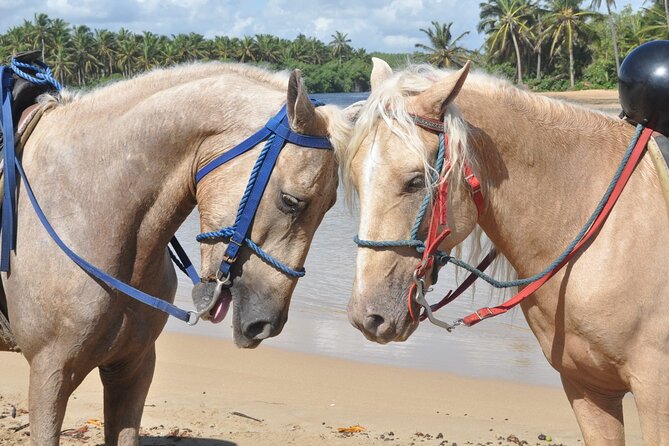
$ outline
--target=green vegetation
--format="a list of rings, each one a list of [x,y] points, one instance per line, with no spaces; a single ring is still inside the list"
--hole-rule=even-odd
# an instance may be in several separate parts
[[[421,28],[426,40],[415,45],[419,51],[411,53],[367,53],[365,49],[354,49],[346,33],[336,31],[328,43],[300,34],[293,41],[266,34],[241,37],[217,36],[210,40],[197,33],[163,36],[146,31],[138,34],[123,28],[117,31],[90,28],[83,25],[72,25],[58,18],[53,19],[41,13],[0,35],[0,61],[7,61],[13,53],[30,50],[39,50],[59,81],[65,84],[84,87],[133,75],[155,67],[202,60],[236,61],[266,66],[273,69],[301,69],[311,92],[344,92],[368,90],[372,56],[384,59],[393,67],[400,68],[411,62],[428,62],[440,67],[461,66],[468,58],[481,68],[537,90],[551,90],[616,87],[619,63],[631,49],[649,40],[669,38],[669,0],[648,1],[647,6],[636,12],[627,5],[617,12],[615,0],[590,0],[587,6],[583,0],[490,0],[481,3],[477,31],[485,35],[485,44],[478,50],[466,49],[458,43],[469,31],[456,36],[451,33],[452,22],[431,21],[431,27]],[[605,15],[596,12],[603,4],[607,7]]]
[[[33,21],[25,20],[23,24],[9,29],[4,35],[0,35],[0,61],[7,61],[11,55],[22,51],[37,50],[42,52],[42,58],[53,70],[55,77],[63,84],[85,87],[120,78],[131,76],[152,68],[202,60],[232,61],[263,65],[273,69],[301,68],[310,92],[335,92],[364,91],[369,88],[369,76],[371,69],[371,57],[363,49],[353,50],[347,34],[337,31],[332,37],[332,41],[326,44],[315,38],[299,35],[292,41],[265,34],[235,38],[221,35],[209,40],[196,33],[162,36],[147,31],[137,34],[123,28],[116,32],[103,29],[93,30],[86,26],[72,26],[59,18],[53,19],[44,14],[35,14]]]
[[[635,47],[650,40],[669,38],[669,9],[666,0],[647,1],[648,6],[634,13],[629,5],[616,12],[616,0],[591,0],[587,6],[580,0],[490,0],[480,4],[480,21],[477,29],[486,35],[483,64],[488,70],[508,77],[535,90],[554,90],[596,88],[615,88],[617,81],[617,71],[624,56]],[[605,15],[596,12],[603,3],[607,6]]]

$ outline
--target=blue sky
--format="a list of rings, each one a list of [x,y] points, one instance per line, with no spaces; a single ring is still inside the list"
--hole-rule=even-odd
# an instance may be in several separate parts
[[[334,0],[250,0],[244,1],[214,0],[0,0],[0,33],[33,17],[36,12],[43,12],[54,18],[61,18],[72,24],[116,31],[122,27],[137,32],[146,30],[165,35],[196,32],[211,38],[216,35],[240,36],[267,33],[290,39],[301,33],[328,43],[336,30],[348,34],[353,47],[374,51],[397,52],[413,51],[416,42],[425,42],[425,37],[419,28],[429,28],[433,19],[443,23],[453,22],[451,30],[456,35],[468,31],[468,35],[461,41],[465,47],[472,49],[480,47],[484,38],[476,32],[480,1],[464,0],[372,0],[368,1]],[[617,0],[618,8],[630,3],[636,10],[644,4],[644,0]]]

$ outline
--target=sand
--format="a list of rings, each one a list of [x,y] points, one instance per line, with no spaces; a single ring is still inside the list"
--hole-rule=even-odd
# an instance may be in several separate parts
[[[143,421],[141,445],[217,446],[312,445],[467,445],[548,444],[583,445],[578,427],[565,396],[560,389],[491,380],[472,379],[442,373],[360,363],[263,347],[250,351],[237,349],[230,341],[164,332],[158,340],[158,361],[154,381],[147,399]],[[27,404],[28,366],[21,355],[10,353],[0,353],[0,384],[0,445],[24,445],[29,443]],[[71,398],[63,428],[62,445],[102,445],[102,391],[97,372],[92,372]],[[627,399],[625,409],[630,426],[628,445],[642,444],[632,399]],[[365,430],[357,433],[340,433],[337,429],[360,425]],[[550,436],[553,441],[538,440],[541,434]],[[17,417],[11,417],[14,406]]]
[[[140,445],[225,446],[312,445],[582,445],[583,441],[567,400],[561,389],[501,381],[474,379],[437,372],[359,363],[326,357],[278,350],[263,345],[252,351],[236,349],[230,341],[164,332],[158,342],[158,359],[155,376],[146,404],[142,425]],[[28,366],[21,355],[0,352],[0,445],[29,445],[28,408]],[[62,445],[102,445],[102,391],[97,372],[92,372],[71,397],[63,428]],[[609,90],[552,94],[566,100],[591,102],[594,107],[617,108],[617,95]],[[631,397],[625,403],[628,446],[642,444],[637,415]],[[353,433],[339,432],[339,428],[352,428]],[[542,434],[551,440],[539,439]]]

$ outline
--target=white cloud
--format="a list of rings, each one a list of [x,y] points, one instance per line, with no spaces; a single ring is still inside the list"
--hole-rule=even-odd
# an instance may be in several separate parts
[[[266,33],[289,39],[300,33],[328,42],[336,30],[349,35],[352,47],[389,52],[414,51],[415,42],[425,42],[426,38],[419,28],[429,28],[433,19],[442,23],[454,22],[451,29],[455,36],[466,31],[471,31],[460,43],[471,49],[480,47],[484,38],[476,33],[479,9],[478,3],[471,0],[373,0],[353,2],[346,0],[251,0],[243,1],[219,0],[0,0],[0,33],[33,18],[34,14],[42,12],[53,18],[60,18],[74,25],[87,25],[92,28],[104,28],[116,31],[122,27],[135,32],[148,31],[166,35],[195,32],[212,39],[215,35],[241,36]],[[631,0],[635,8],[639,8],[644,0]]]

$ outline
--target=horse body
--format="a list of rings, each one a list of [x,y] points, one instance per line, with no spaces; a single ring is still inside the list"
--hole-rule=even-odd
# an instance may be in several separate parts
[[[669,378],[665,377],[669,356],[669,325],[662,309],[669,305],[669,220],[652,162],[646,157],[640,162],[608,220],[588,247],[520,306],[548,361],[559,372],[587,444],[624,445],[622,396],[630,390],[635,396],[646,444],[669,444]],[[525,93],[499,81],[479,77],[463,82],[467,72],[448,75],[417,75],[432,79],[407,98],[405,105],[409,112],[438,118],[446,111],[446,120],[463,119],[467,135],[453,135],[452,157],[466,157],[483,183],[487,206],[478,220],[457,161],[450,175],[448,226],[454,228],[455,237],[448,236],[441,248],[449,250],[478,224],[521,277],[531,277],[552,262],[578,233],[606,189],[634,132],[630,125],[598,113]],[[417,259],[406,251],[360,248],[354,293],[349,306],[349,317],[372,341],[404,340],[417,326],[407,315],[406,294]],[[357,151],[350,154],[351,178],[361,195],[361,238],[388,240],[399,225],[407,234],[420,201],[407,192],[380,201],[370,185],[356,177],[357,167],[365,163],[376,148],[388,169],[398,167],[386,153],[402,151],[408,171],[420,167],[421,157],[407,152],[396,128],[392,136],[383,122],[368,110],[360,111],[376,117],[374,130],[367,132],[369,121],[358,123],[364,134],[359,135]],[[418,135],[428,159],[435,159],[436,137],[420,130]],[[406,216],[379,225],[379,216],[403,205]],[[377,179],[386,189],[399,181],[378,166]],[[376,74],[386,69],[385,81],[395,88],[402,82],[386,68],[375,66]],[[371,220],[377,222],[375,232],[365,230]],[[382,149],[377,147],[381,135],[386,135]],[[455,81],[461,82],[461,89],[452,87]]]
[[[285,76],[232,65],[205,64],[158,71],[65,101],[43,117],[24,149],[23,165],[45,213],[61,237],[74,251],[104,271],[148,293],[172,302],[177,286],[175,271],[164,246],[197,203],[200,208],[203,230],[223,227],[234,215],[258,149],[216,169],[196,186],[194,173],[215,156],[237,144],[259,128],[280,109],[289,90],[288,112],[294,130],[321,136],[331,135],[338,129],[339,112],[331,107],[309,108],[303,102],[309,101],[296,73],[289,86]],[[107,287],[77,268],[52,242],[38,220],[21,186],[17,214],[17,249],[11,260],[11,271],[2,277],[12,329],[18,344],[30,364],[30,406],[31,442],[41,445],[56,445],[68,397],[91,370],[98,366],[105,390],[105,434],[107,444],[136,445],[141,413],[155,367],[155,342],[168,316]],[[288,144],[280,156],[257,213],[251,236],[270,252],[276,252],[292,265],[302,265],[315,228],[335,198],[337,179],[333,151],[307,150]],[[238,346],[255,347],[265,337],[277,335],[283,326],[296,279],[279,274],[261,260],[244,253],[243,266],[236,266],[236,279],[231,291],[235,314],[233,328]],[[301,213],[286,213],[277,208],[277,195],[299,191],[310,206]],[[212,243],[202,246],[202,277],[215,275],[223,243]],[[260,321],[270,329],[251,333],[245,328]],[[263,275],[262,284],[255,285],[259,275]]]

